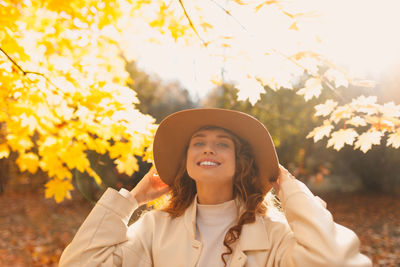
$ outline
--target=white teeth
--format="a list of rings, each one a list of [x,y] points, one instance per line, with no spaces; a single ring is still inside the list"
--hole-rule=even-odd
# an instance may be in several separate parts
[[[214,162],[208,161],[202,161],[204,162],[200,162],[200,166],[217,166],[218,164]]]

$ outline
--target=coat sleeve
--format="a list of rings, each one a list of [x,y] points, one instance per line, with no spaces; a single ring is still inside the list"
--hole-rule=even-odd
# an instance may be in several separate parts
[[[359,252],[360,241],[354,232],[349,229],[334,222],[331,213],[325,208],[326,204],[320,199],[314,196],[308,188],[301,182],[295,179],[290,179],[281,184],[281,188],[279,194],[284,212],[290,228],[282,237],[277,254],[282,257],[276,261],[279,266],[326,266],[357,267],[372,266],[371,260]]]
[[[131,201],[122,195],[116,190],[109,188],[102,196],[81,226],[72,241],[62,253],[59,264],[60,267],[87,266],[129,266],[138,266],[143,267],[148,266],[152,266],[151,255],[149,246],[149,242],[145,242],[141,236],[137,234],[130,234],[128,239],[128,222],[133,212],[138,206],[136,201]],[[137,229],[137,233],[141,232],[143,229]],[[138,223],[138,228],[143,224]]]

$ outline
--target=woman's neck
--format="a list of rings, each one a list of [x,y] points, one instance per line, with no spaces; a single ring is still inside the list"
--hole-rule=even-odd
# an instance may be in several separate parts
[[[208,184],[200,183],[196,182],[197,194],[198,201],[200,204],[213,205],[222,203],[233,199],[233,189],[231,184],[227,185],[220,185],[212,184],[214,183]]]

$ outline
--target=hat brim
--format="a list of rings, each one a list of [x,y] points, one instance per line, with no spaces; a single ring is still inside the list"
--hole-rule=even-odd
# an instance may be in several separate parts
[[[226,109],[207,108],[185,110],[174,113],[165,118],[160,124],[156,132],[153,145],[153,153],[155,166],[160,177],[166,184],[172,185],[177,174],[179,166],[182,160],[191,137],[197,130],[204,126],[217,126],[229,130],[250,144],[259,172],[261,183],[265,193],[272,187],[270,181],[274,181],[278,177],[279,169],[278,158],[270,134],[263,124],[253,117],[245,113]]]

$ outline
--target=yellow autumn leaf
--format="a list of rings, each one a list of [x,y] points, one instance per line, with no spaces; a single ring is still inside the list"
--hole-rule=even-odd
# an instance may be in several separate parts
[[[332,113],[330,117],[330,120],[334,121],[337,124],[340,120],[345,119],[351,118],[353,115],[353,110],[350,106],[346,105],[342,106],[340,106],[335,109]]]
[[[111,146],[109,150],[109,155],[111,159],[117,158],[121,156],[123,154],[128,152],[128,149],[127,149],[129,145],[125,143],[119,142],[118,142]]]
[[[371,125],[371,129],[373,129],[377,131],[386,132],[386,131],[391,132],[395,130],[395,126],[400,124],[400,120],[393,118],[386,118],[379,116],[364,116],[365,121],[370,125]]]
[[[8,144],[0,144],[0,159],[4,158],[8,158],[10,151],[7,145]]]
[[[317,78],[311,78],[307,80],[305,84],[305,87],[297,91],[297,94],[300,95],[304,96],[305,100],[307,101],[314,97],[318,97],[321,93],[322,87],[321,80]]]
[[[47,198],[51,198],[53,197],[57,203],[58,203],[62,202],[65,198],[70,199],[71,197],[70,191],[74,189],[74,188],[70,181],[68,180],[52,179],[45,184],[45,197]]]
[[[99,138],[89,138],[86,142],[88,148],[97,152],[100,154],[103,154],[107,152],[105,151],[108,151],[110,147],[110,143],[106,140]]]
[[[358,110],[356,111],[359,112],[365,113],[368,115],[376,114],[377,113],[379,109],[377,103],[376,105],[377,97],[375,96],[371,96],[365,97],[363,94],[355,99],[353,99],[350,105],[353,106],[354,110]]]
[[[350,119],[345,121],[346,125],[352,125],[356,127],[362,126],[366,126],[367,124],[366,120],[365,119],[360,117],[361,116],[355,116]]]
[[[237,99],[239,100],[243,100],[244,101],[248,99],[253,106],[260,98],[260,93],[265,93],[265,89],[264,88],[257,80],[250,78],[245,78],[240,80],[239,81],[235,87],[238,89],[237,95]]]
[[[64,166],[64,162],[58,157],[53,154],[44,154],[46,155],[42,156],[39,162],[39,165],[42,170],[47,172],[49,177],[52,177],[57,178],[61,180],[65,178],[71,179],[72,178],[72,174],[70,170],[66,167]]]
[[[329,137],[331,131],[334,127],[334,126],[330,124],[328,120],[325,120],[323,125],[315,128],[308,134],[306,138],[310,138],[313,137],[314,142],[316,142],[320,140],[324,137]]]
[[[65,148],[60,154],[60,158],[62,158],[67,166],[71,170],[75,168],[81,172],[84,172],[90,165],[90,163],[85,153],[86,147],[82,144],[78,143],[74,143],[74,144]]]
[[[383,136],[383,133],[379,131],[371,131],[363,133],[359,136],[357,141],[355,143],[354,149],[355,149],[359,148],[362,152],[366,153],[367,151],[371,149],[372,145],[379,145],[381,141],[381,137]]]
[[[387,102],[389,103],[386,103],[382,106],[380,107],[380,111],[384,117],[400,117],[400,105],[397,105],[392,102]]]
[[[39,164],[39,159],[37,155],[31,152],[27,153],[23,153],[19,154],[18,158],[17,158],[16,162],[21,172],[26,171],[28,171],[33,174],[38,170]]]
[[[29,137],[25,136],[18,136],[14,134],[9,134],[6,136],[7,142],[7,143],[12,150],[17,151],[25,151],[30,149],[33,147],[33,143]]]
[[[387,145],[396,148],[396,149],[400,147],[400,131],[398,131],[393,133],[388,136]]]
[[[153,155],[153,144],[151,144],[153,143],[149,144],[143,156],[143,161],[150,163],[153,163],[154,162]]]
[[[327,147],[332,147],[332,145],[334,149],[338,151],[342,148],[343,148],[345,144],[352,145],[355,139],[358,135],[358,134],[354,129],[350,128],[351,129],[341,129],[338,131],[331,133],[331,137],[328,141]]]
[[[21,121],[21,127],[26,128],[27,128],[30,134],[33,134],[34,132],[38,127],[38,123],[35,117],[32,115],[27,116],[25,113],[20,116],[19,117]]]
[[[134,172],[139,170],[139,165],[138,167],[137,159],[132,155],[130,154],[124,158],[121,158],[117,159],[114,161],[117,165],[116,167],[119,172],[120,173],[124,173],[128,175],[129,176],[131,176]]]
[[[323,104],[316,105],[315,108],[316,111],[315,116],[327,116],[334,110],[338,103],[337,102],[330,99]]]

